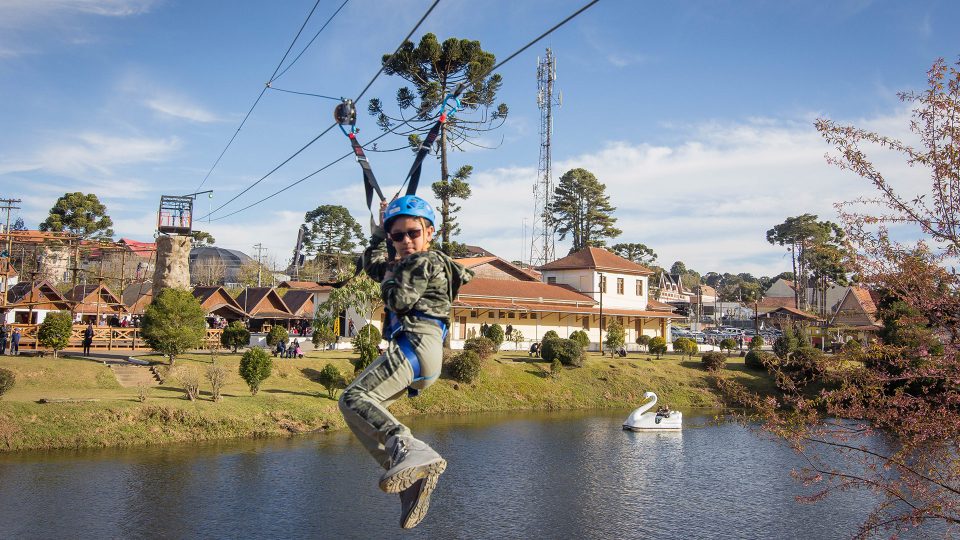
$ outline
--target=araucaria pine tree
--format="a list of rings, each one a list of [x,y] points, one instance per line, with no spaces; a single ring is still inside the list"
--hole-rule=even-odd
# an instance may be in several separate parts
[[[547,209],[561,241],[569,235],[573,241],[571,253],[589,246],[600,247],[606,246],[606,239],[616,238],[622,231],[614,227],[616,220],[612,215],[616,208],[609,203],[609,196],[605,192],[606,186],[600,182],[592,172],[577,167],[562,175]]]

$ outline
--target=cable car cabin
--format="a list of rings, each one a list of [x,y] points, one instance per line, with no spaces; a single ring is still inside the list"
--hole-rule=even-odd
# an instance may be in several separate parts
[[[190,235],[192,231],[192,215],[193,197],[173,196],[162,195],[161,199],[158,217],[158,230],[160,233],[181,235]]]

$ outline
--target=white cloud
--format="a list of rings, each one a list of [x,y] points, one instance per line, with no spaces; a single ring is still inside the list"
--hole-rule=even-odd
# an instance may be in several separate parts
[[[177,137],[166,138],[122,137],[89,132],[80,134],[72,141],[53,144],[38,151],[33,159],[29,160],[31,169],[47,171],[69,177],[80,178],[93,171],[104,175],[112,175],[116,166],[160,161],[180,148],[181,144]]]
[[[809,122],[757,120],[733,124],[709,123],[687,127],[685,141],[672,145],[610,141],[602,150],[554,162],[557,175],[577,166],[590,170],[605,184],[623,235],[613,242],[642,242],[652,247],[660,255],[659,263],[667,265],[678,259],[697,271],[746,272],[771,275],[787,270],[782,248],[766,243],[765,232],[788,217],[811,211],[823,219],[836,220],[833,203],[872,193],[869,183],[826,164],[823,155],[831,150]],[[463,202],[461,242],[480,245],[505,258],[515,259],[530,249],[521,242],[522,220],[527,217],[527,243],[534,206],[530,195],[537,172],[531,168],[505,168],[475,172],[472,182],[474,196]],[[902,138],[908,117],[905,111],[888,116],[854,121],[855,125]],[[904,187],[914,187],[922,174],[888,155],[878,157],[879,166]],[[569,248],[569,241],[557,244],[557,256],[563,256]]]
[[[190,103],[183,98],[179,98],[171,96],[160,96],[148,99],[144,102],[149,108],[161,114],[201,123],[210,123],[220,121],[217,116],[197,105]]]
[[[0,4],[0,26],[14,27],[32,23],[48,17],[58,15],[85,14],[112,17],[122,17],[138,15],[148,12],[157,0],[6,0]]]

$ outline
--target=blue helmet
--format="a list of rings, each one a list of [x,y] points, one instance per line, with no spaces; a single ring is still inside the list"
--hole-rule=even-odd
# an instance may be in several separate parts
[[[384,225],[388,227],[391,220],[399,216],[404,216],[421,217],[429,221],[432,226],[435,222],[435,213],[431,205],[423,199],[414,195],[406,195],[390,202],[385,210],[384,219]]]

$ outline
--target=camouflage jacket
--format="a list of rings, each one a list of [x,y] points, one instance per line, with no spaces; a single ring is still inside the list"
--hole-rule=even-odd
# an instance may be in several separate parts
[[[442,320],[449,325],[450,310],[461,286],[472,278],[473,273],[441,252],[433,250],[412,254],[398,261],[389,262],[384,231],[379,227],[374,227],[370,243],[363,256],[363,268],[372,279],[381,282],[381,295],[386,309],[398,315],[405,330],[417,333],[432,332],[437,328],[435,323],[410,316],[410,312],[416,311]],[[384,281],[384,275],[393,266],[393,277]]]

